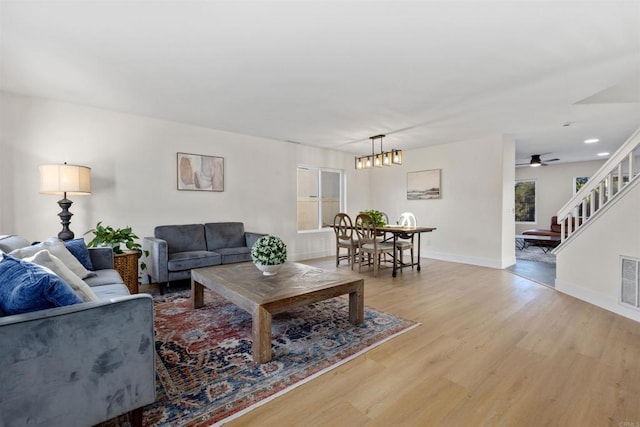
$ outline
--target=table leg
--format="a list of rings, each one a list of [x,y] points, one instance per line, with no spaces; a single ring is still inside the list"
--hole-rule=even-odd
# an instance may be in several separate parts
[[[396,263],[397,261],[396,257],[397,247],[397,233],[393,232],[393,262],[392,273],[392,277],[396,277],[397,275],[397,267]]]
[[[271,339],[272,315],[267,310],[260,306],[258,306],[252,314],[252,353],[254,362],[259,363],[265,363],[271,360],[272,356]]]
[[[361,324],[364,320],[364,285],[363,287],[364,280],[362,280],[357,288],[355,292],[349,293],[349,322],[355,325]]]
[[[421,270],[420,263],[420,257],[421,239],[421,233],[417,233],[418,235],[418,241],[417,260],[417,271],[419,271]]]
[[[194,310],[201,307],[204,305],[203,295],[204,286],[197,282],[192,279],[191,282],[191,297]]]

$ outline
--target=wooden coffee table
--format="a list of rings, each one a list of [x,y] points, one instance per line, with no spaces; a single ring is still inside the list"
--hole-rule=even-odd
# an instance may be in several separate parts
[[[271,336],[272,316],[285,311],[349,293],[349,321],[356,325],[364,322],[364,280],[358,276],[330,272],[314,267],[302,264],[286,262],[275,276],[265,276],[251,263],[240,263],[195,269],[191,271],[192,300],[194,309],[204,306],[203,291],[205,287],[213,291],[248,312],[252,315],[252,346],[253,360],[258,363],[264,363],[272,359]]]

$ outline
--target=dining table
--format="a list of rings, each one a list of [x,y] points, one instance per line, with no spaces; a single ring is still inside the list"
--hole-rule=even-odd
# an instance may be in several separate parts
[[[377,227],[377,230],[392,234],[392,236],[384,240],[392,239],[394,248],[393,253],[393,265],[392,276],[397,277],[397,269],[416,265],[417,271],[421,271],[420,262],[421,234],[434,231],[436,227],[414,226],[401,226],[388,224],[388,225]],[[397,261],[397,242],[399,237],[405,238],[405,236],[412,236],[417,234],[417,257],[415,262],[405,264],[401,259],[399,264]],[[397,265],[401,264],[399,268]]]

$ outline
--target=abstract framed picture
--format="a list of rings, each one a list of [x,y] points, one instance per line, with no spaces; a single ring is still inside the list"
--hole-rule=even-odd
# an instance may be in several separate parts
[[[220,192],[224,191],[224,158],[220,157],[177,152],[177,190],[200,191],[211,191]]]
[[[441,169],[436,169],[434,170],[429,170],[412,172],[408,172],[407,177],[407,200],[416,200],[441,199]]]

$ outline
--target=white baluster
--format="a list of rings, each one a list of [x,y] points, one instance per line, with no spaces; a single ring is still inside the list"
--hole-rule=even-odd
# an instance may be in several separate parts
[[[619,193],[623,186],[623,172],[622,163],[621,161],[618,165],[618,179],[617,192],[615,193]]]
[[[604,181],[601,181],[599,184],[599,203],[598,208],[600,208],[603,206],[604,202],[604,192],[605,190]]]

